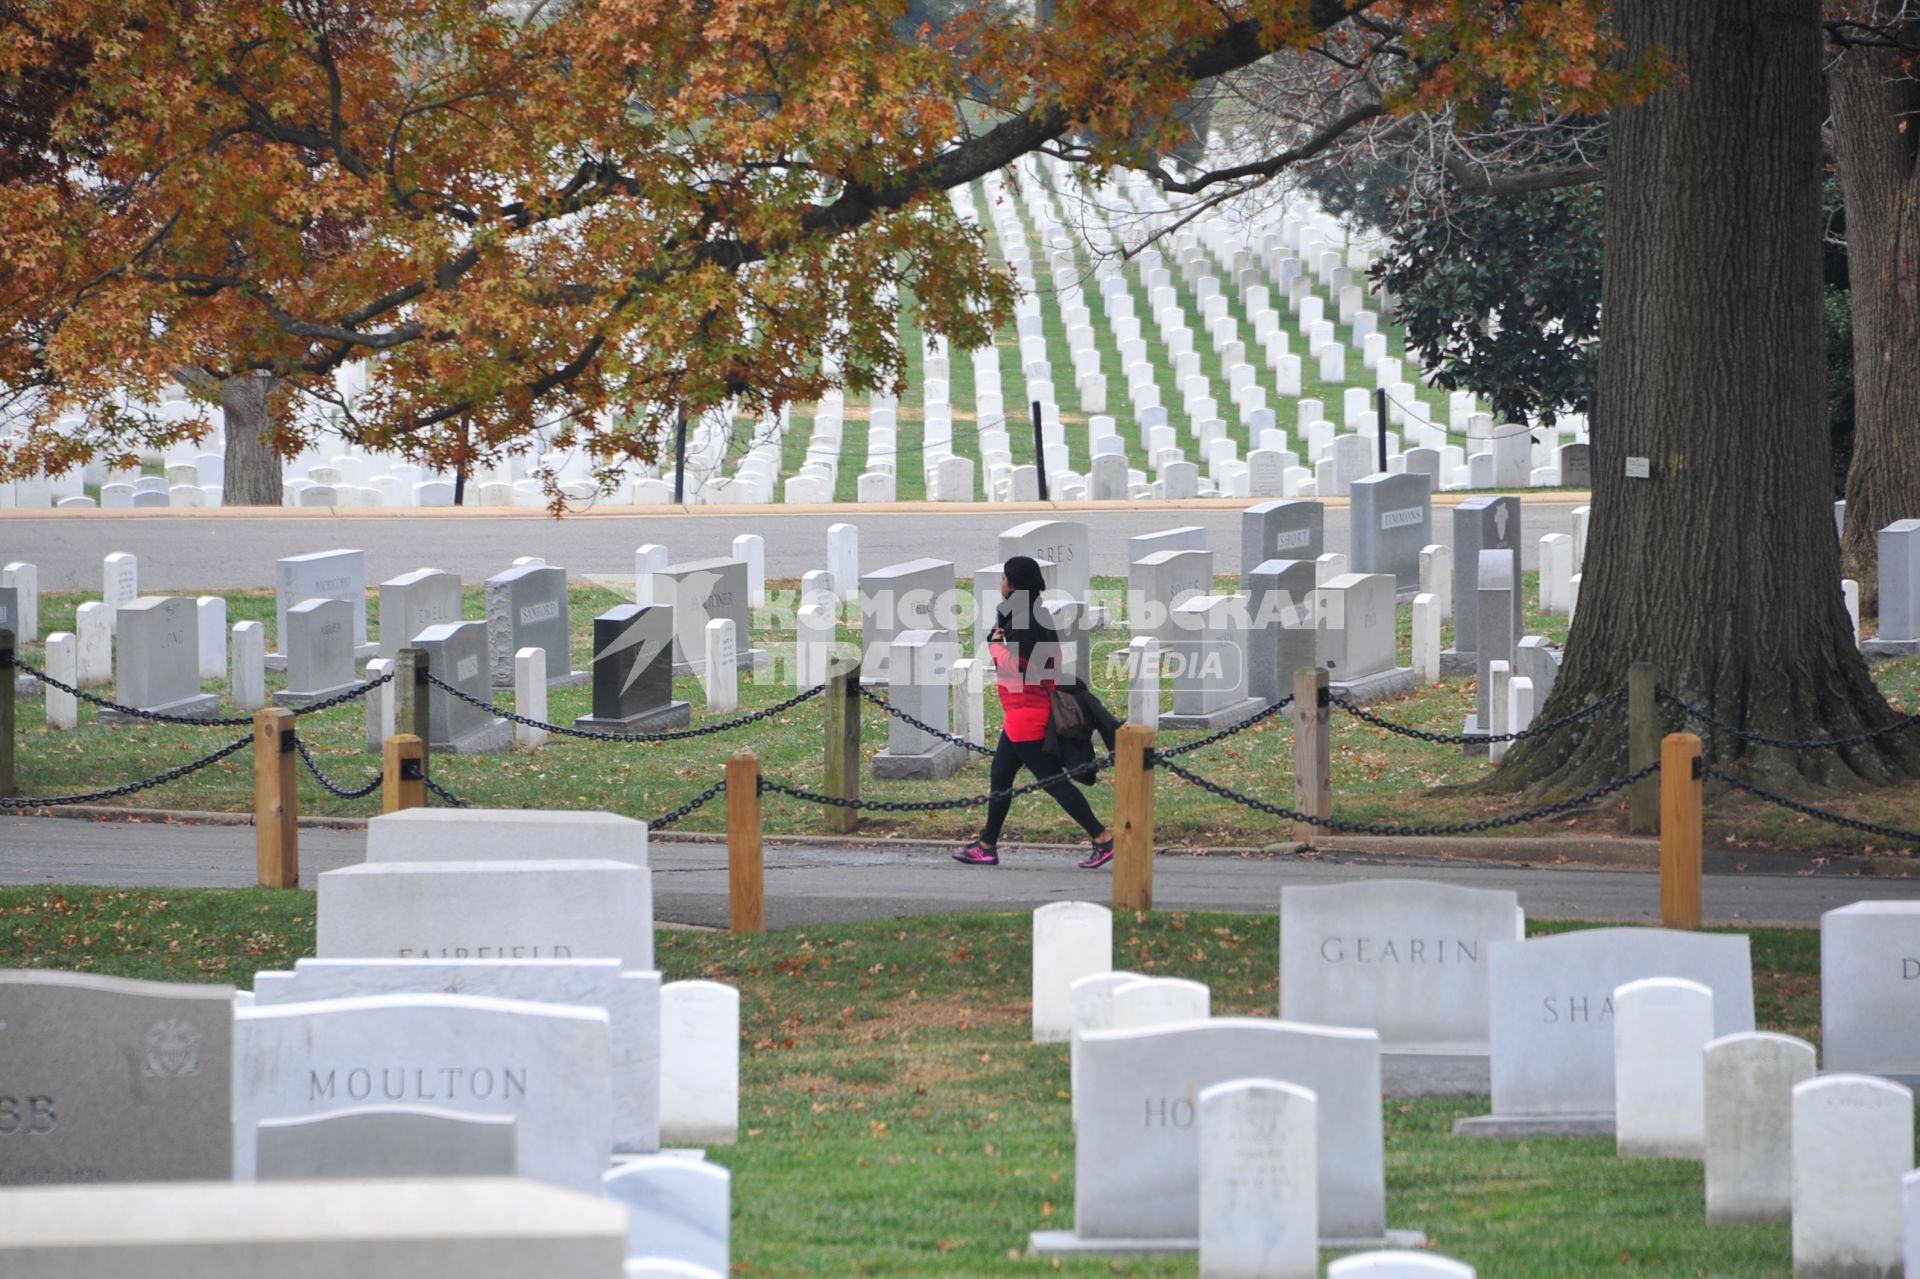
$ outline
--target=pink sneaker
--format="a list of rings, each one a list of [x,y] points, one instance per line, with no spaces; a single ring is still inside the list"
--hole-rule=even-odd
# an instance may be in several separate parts
[[[952,855],[954,860],[968,865],[994,866],[999,864],[999,859],[995,850],[976,838],[963,850]]]

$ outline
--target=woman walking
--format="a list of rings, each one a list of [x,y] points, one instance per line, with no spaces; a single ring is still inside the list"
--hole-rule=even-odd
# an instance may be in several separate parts
[[[990,790],[1001,793],[1013,785],[1022,766],[1039,779],[1055,778],[1043,788],[1086,832],[1092,842],[1092,855],[1078,864],[1085,869],[1100,869],[1113,859],[1113,840],[1075,783],[1062,774],[1062,760],[1045,749],[1054,691],[1063,658],[1058,635],[1041,619],[1041,597],[1045,584],[1037,561],[1018,555],[1005,562],[989,651],[994,663],[997,691],[1003,710],[1003,728],[990,764]],[[954,854],[955,860],[972,865],[998,865],[997,845],[1012,799],[998,795],[989,801],[987,819],[978,836],[962,851]]]

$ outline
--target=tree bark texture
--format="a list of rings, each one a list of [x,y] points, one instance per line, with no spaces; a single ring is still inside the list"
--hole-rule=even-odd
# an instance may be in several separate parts
[[[1893,51],[1855,46],[1842,50],[1828,73],[1833,138],[1846,212],[1854,346],[1855,444],[1845,488],[1847,504],[1842,549],[1843,573],[1860,582],[1864,611],[1877,608],[1877,531],[1898,519],[1920,517],[1920,73],[1902,65]],[[1908,36],[1920,35],[1920,21],[1906,23]]]
[[[223,506],[278,506],[283,504],[283,461],[271,444],[269,402],[275,379],[262,376],[243,375],[223,379],[219,386],[226,431]]]
[[[1818,0],[1622,0],[1615,8],[1630,55],[1662,45],[1682,66],[1675,85],[1615,115],[1605,199],[1605,256],[1592,524],[1564,670],[1540,719],[1564,715],[1624,685],[1631,662],[1654,662],[1666,688],[1742,729],[1798,740],[1843,735],[1893,719],[1850,635],[1826,476],[1831,472],[1824,389],[1821,235],[1823,85]],[[1493,785],[1571,795],[1627,771],[1625,701],[1579,727],[1516,745]],[[1849,751],[1783,752],[1699,729],[1710,759],[1749,758],[1757,780],[1790,788],[1920,772],[1920,743],[1889,740]],[[1626,478],[1627,459],[1647,459],[1649,478]],[[1678,712],[1663,706],[1663,732],[1683,727]]]

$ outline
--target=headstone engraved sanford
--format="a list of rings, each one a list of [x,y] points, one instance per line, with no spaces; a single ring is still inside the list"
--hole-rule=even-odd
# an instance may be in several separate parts
[[[620,605],[594,618],[592,713],[575,720],[576,727],[615,733],[655,732],[686,726],[690,721],[690,707],[685,700],[674,700],[672,651],[675,631],[672,607],[657,605]]]
[[[462,621],[462,582],[456,574],[424,568],[380,583],[380,631],[379,656],[390,659],[396,657],[400,649],[411,645],[415,637],[430,626]]]
[[[492,693],[488,664],[485,623],[474,621],[431,626],[414,637],[414,644],[427,652],[430,674],[475,699],[479,704],[429,684],[428,697],[431,750],[463,754],[501,753],[511,749],[512,737],[508,721],[489,712]]]
[[[1287,1021],[1375,1029],[1381,1037],[1383,1083],[1389,1096],[1485,1095],[1489,1085],[1489,964],[1491,943],[1522,939],[1525,922],[1513,892],[1410,880],[1367,880],[1326,886],[1283,885],[1280,906],[1280,1016]]]
[[[219,698],[199,692],[198,610],[195,600],[182,597],[144,597],[119,607],[115,616],[114,659],[117,703],[142,710],[180,716],[210,717],[218,713]],[[104,723],[138,723],[140,718],[102,708],[97,718]]]
[[[594,1191],[611,1152],[611,1088],[608,1019],[604,1010],[460,995],[393,995],[321,1001],[235,1010],[233,1121],[234,1177],[246,1181],[255,1177],[255,1127],[261,1120],[322,1114],[372,1104],[425,1105],[457,1112],[515,1116],[521,1176],[588,1192]]]
[[[367,641],[365,556],[362,550],[341,549],[284,558],[276,561],[277,586],[275,643],[278,650],[267,655],[269,669],[283,669],[286,660],[288,637],[287,610],[308,599],[327,598],[344,600],[353,608],[352,640],[357,661],[381,654]]]
[[[563,687],[585,683],[588,673],[572,670],[569,646],[569,605],[566,569],[557,566],[527,565],[511,568],[485,580],[485,599],[490,670],[493,687],[512,687],[515,655],[522,647],[538,647],[545,651],[548,687]]]
[[[255,1176],[261,1180],[319,1180],[353,1178],[466,1177],[513,1177],[517,1171],[517,1121],[513,1116],[464,1114],[427,1107],[371,1106],[310,1117],[260,1120],[255,1129]]]
[[[0,969],[0,1185],[229,1179],[233,1172],[228,1122],[231,1094],[233,993],[230,987],[139,981],[67,972]]]

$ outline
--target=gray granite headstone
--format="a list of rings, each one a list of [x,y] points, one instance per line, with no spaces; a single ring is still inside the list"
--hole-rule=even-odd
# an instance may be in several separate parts
[[[355,684],[351,605],[337,599],[313,599],[294,605],[286,613],[287,687],[273,696],[276,705],[300,706],[327,698]]]
[[[1022,554],[1055,566],[1049,584],[1076,599],[1086,599],[1090,585],[1090,543],[1088,526],[1084,522],[1067,520],[1038,520],[1020,524],[1001,533],[998,540],[1002,561]]]
[[[545,651],[548,687],[568,686],[587,682],[587,672],[572,670],[569,645],[569,602],[566,569],[545,564],[514,567],[488,578],[484,585],[490,673],[494,687],[513,687],[515,654],[523,647],[539,648]]]
[[[1584,443],[1571,443],[1562,446],[1558,449],[1560,478],[1561,485],[1567,487],[1591,488],[1591,445]]]
[[[1199,526],[1183,526],[1129,537],[1127,541],[1127,558],[1130,565],[1138,562],[1153,553],[1170,550],[1193,550],[1204,551],[1209,548],[1206,529]]]
[[[276,561],[277,586],[275,643],[278,651],[268,654],[269,669],[282,669],[287,655],[287,610],[308,599],[332,598],[344,600],[353,606],[352,639],[357,660],[377,655],[377,648],[367,642],[365,555],[360,549],[341,549],[283,558]]]
[[[1431,543],[1431,485],[1425,474],[1372,474],[1355,480],[1350,487],[1351,509],[1351,563],[1355,572],[1391,574],[1396,579],[1396,594],[1407,598],[1419,591],[1419,558],[1421,550]]]
[[[1513,607],[1514,634],[1518,634],[1522,624],[1519,585],[1522,579],[1520,558],[1521,510],[1518,498],[1510,495],[1473,497],[1454,507],[1454,537],[1453,541],[1455,653],[1465,656],[1477,651],[1478,564],[1481,551],[1504,550],[1511,556],[1511,581],[1514,587]],[[1463,673],[1472,663],[1456,663],[1453,670]]]
[[[218,712],[219,698],[200,692],[197,600],[183,597],[143,597],[117,609],[114,657],[116,680],[115,701],[126,706],[173,715],[211,717]],[[115,723],[137,722],[136,718],[102,708],[100,722]]]
[[[226,986],[138,981],[87,974],[33,970],[0,970],[0,1154],[0,1185],[191,1180],[222,1181],[232,1178],[231,1132],[233,989]]]
[[[1211,594],[1213,585],[1213,556],[1211,551],[1200,549],[1179,550],[1158,550],[1130,563],[1128,578],[1128,620],[1132,636],[1152,636],[1168,642],[1177,637],[1172,611],[1195,595]]]
[[[1536,708],[1544,707],[1556,682],[1560,664],[1560,654],[1552,648],[1550,641],[1545,636],[1531,635],[1522,637],[1516,647],[1514,676],[1529,678],[1533,684]]]
[[[1317,665],[1317,627],[1313,612],[1317,583],[1317,564],[1312,560],[1269,559],[1242,575],[1251,623],[1248,639],[1248,695],[1264,704],[1271,704],[1291,691],[1296,670]]]
[[[862,629],[862,662],[876,680],[885,678],[879,668],[887,662],[885,648],[897,636],[909,630],[945,630],[956,634],[969,619],[961,613],[952,561],[927,557],[886,566],[861,576],[858,583]]]
[[[427,651],[429,674],[490,706],[492,689],[488,668],[486,624],[477,620],[431,626],[414,637],[414,645]],[[502,753],[511,749],[512,739],[509,722],[440,688],[429,685],[428,697],[431,750],[468,754]]]
[[[1481,551],[1478,557],[1476,603],[1479,639],[1476,655],[1476,715],[1468,720],[1463,731],[1468,734],[1490,731],[1491,662],[1502,661],[1513,667],[1519,629],[1513,618],[1513,600],[1519,594],[1508,554],[1504,550]],[[1468,742],[1462,748],[1468,754],[1483,754],[1488,747],[1486,742]]]
[[[1245,508],[1241,517],[1240,573],[1244,576],[1266,560],[1314,562],[1324,552],[1324,508],[1320,502],[1289,499],[1264,502]]]
[[[256,1179],[261,1180],[318,1180],[352,1178],[514,1177],[517,1159],[517,1117],[456,1112],[423,1107],[394,1106],[355,1108],[327,1114],[260,1121],[256,1127]]]
[[[1877,638],[1862,643],[1862,651],[1871,656],[1899,656],[1920,653],[1920,519],[1901,519],[1890,524],[1877,533],[1879,602]]]
[[[675,630],[672,607],[657,605],[620,605],[594,618],[594,647],[592,659],[592,713],[576,720],[576,727],[617,733],[658,731],[685,726],[691,721],[688,702],[673,700],[673,646]]]
[[[950,732],[951,670],[959,652],[951,631],[918,629],[899,632],[888,641],[886,660],[889,704],[942,732]],[[961,746],[928,733],[895,716],[888,716],[888,745],[874,756],[870,765],[875,778],[920,778],[939,779],[951,776],[966,762],[967,752]]]
[[[748,647],[746,638],[750,636],[748,566],[744,560],[716,558],[671,565],[654,575],[654,602],[670,606],[674,631],[672,657],[674,674],[704,674],[705,661],[705,629],[708,622],[719,619],[732,620],[737,638],[736,662],[739,669],[754,669],[766,652]]]
[[[414,637],[430,626],[462,621],[462,582],[456,574],[424,568],[380,583],[380,631],[379,656],[390,659],[396,657],[400,649],[410,646]]]

